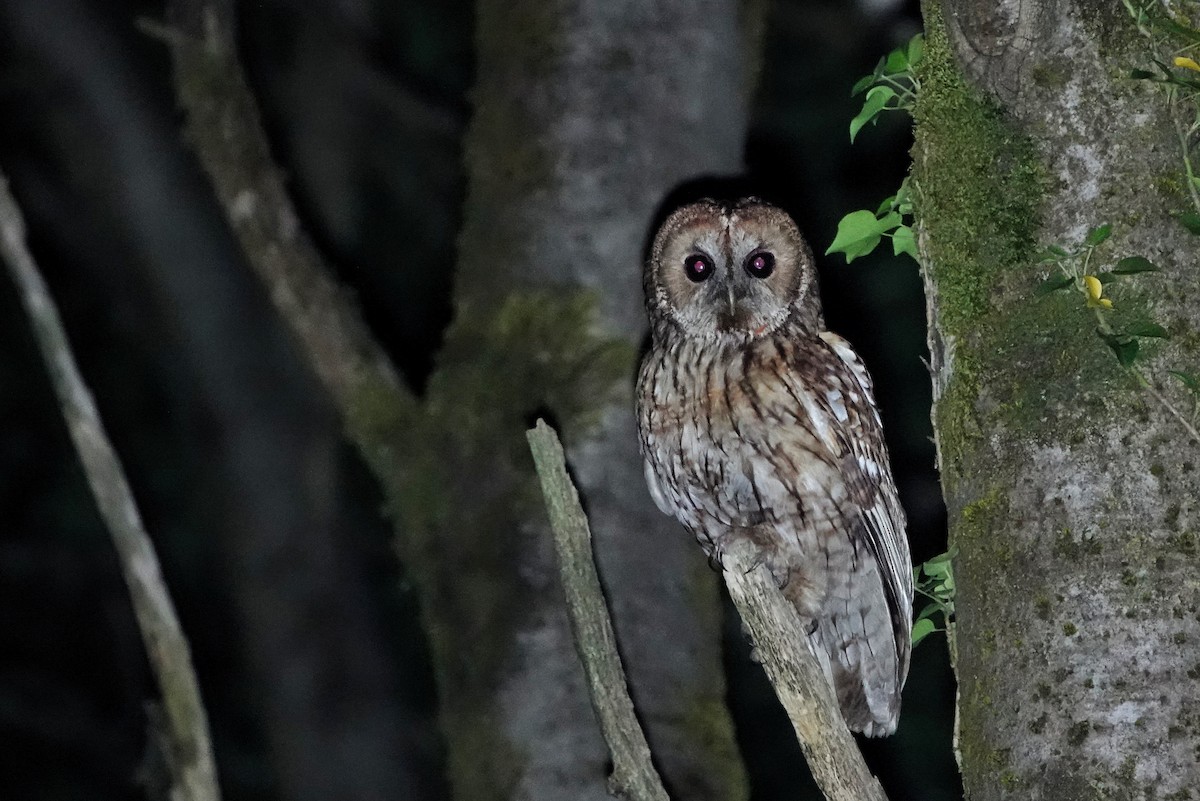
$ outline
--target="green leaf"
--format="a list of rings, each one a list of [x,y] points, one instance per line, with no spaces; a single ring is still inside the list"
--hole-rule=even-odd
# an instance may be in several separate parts
[[[927,562],[923,567],[924,572],[931,578],[941,580],[949,576],[952,570],[951,562],[943,562],[937,563]]]
[[[924,620],[930,618],[934,615],[943,612],[942,606],[935,602],[930,602],[919,613],[914,620],[914,624],[918,621]]]
[[[902,182],[895,196],[895,209],[902,214],[912,214],[912,203],[910,186],[908,176]]]
[[[859,113],[850,123],[849,130],[852,144],[861,128],[873,120],[886,106],[887,102],[896,96],[896,92],[889,87],[883,86],[875,86],[868,91],[862,108]]]
[[[1134,324],[1127,329],[1126,333],[1131,336],[1140,337],[1165,338],[1169,338],[1169,333],[1164,327],[1150,322],[1143,322]]]
[[[856,96],[870,87],[876,80],[878,76],[876,74],[872,74],[860,78],[854,85],[851,92],[851,97]]]
[[[1091,247],[1095,247],[1101,244],[1111,236],[1111,225],[1105,224],[1089,230],[1085,240],[1085,246]]]
[[[908,44],[907,56],[910,68],[917,66],[920,62],[923,56],[924,50],[924,39],[923,34],[918,33],[912,38]]]
[[[1101,283],[1102,285],[1111,283],[1119,279],[1121,276],[1117,275],[1112,272],[1106,272],[1102,272],[1095,275]]]
[[[1137,358],[1140,349],[1138,339],[1134,336],[1115,334],[1106,334],[1098,331],[1099,335],[1112,350],[1118,361],[1123,367],[1130,367]]]
[[[957,546],[953,546],[947,551],[937,555],[931,558],[925,562],[926,565],[950,562],[958,555],[958,550]]]
[[[1043,296],[1068,287],[1074,285],[1074,277],[1067,275],[1058,275],[1047,279],[1040,284],[1035,290],[1035,295]]]
[[[893,212],[880,217],[867,210],[859,210],[844,216],[839,222],[838,229],[833,242],[826,251],[826,255],[838,252],[845,253],[847,263],[858,257],[870,253],[878,244],[883,234],[899,225],[902,221],[901,215]]]
[[[1171,370],[1167,372],[1181,381],[1186,388],[1193,392],[1200,392],[1200,377],[1194,374],[1182,371]]]
[[[1183,77],[1173,73],[1166,82],[1188,89],[1200,89],[1200,81],[1190,77]]]
[[[1163,28],[1189,41],[1196,43],[1200,43],[1200,32],[1177,22],[1169,16],[1164,15],[1154,20],[1154,24]]]
[[[876,216],[882,216],[887,213],[893,211],[896,204],[897,195],[893,195],[888,197],[881,203],[876,212]]]
[[[923,639],[937,630],[933,622],[927,618],[916,621],[913,625],[912,632],[912,645],[915,646]]]
[[[1178,217],[1179,221],[1191,234],[1200,235],[1200,214],[1193,212],[1185,212]]]
[[[1044,263],[1061,261],[1070,257],[1069,253],[1061,247],[1056,245],[1050,245],[1038,255],[1038,261]]]
[[[881,232],[887,232],[901,225],[903,221],[902,216],[898,213],[892,212],[877,218],[877,223],[880,227]]]
[[[1140,256],[1132,256],[1121,259],[1111,271],[1113,275],[1127,275],[1153,271],[1159,271],[1160,268],[1145,258]]]
[[[886,58],[884,72],[888,75],[894,75],[906,72],[909,68],[909,61],[906,50],[902,49],[896,49],[889,53]]]
[[[919,261],[914,235],[911,227],[904,225],[897,227],[892,236],[893,253],[896,257],[902,254],[907,254],[915,260]]]
[[[1154,72],[1141,69],[1133,69],[1129,72],[1128,77],[1135,80],[1152,80],[1157,79],[1157,76]]]

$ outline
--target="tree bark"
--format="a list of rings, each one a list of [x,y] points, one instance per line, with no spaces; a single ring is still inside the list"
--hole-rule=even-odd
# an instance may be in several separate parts
[[[956,668],[960,685],[958,745],[967,796],[972,799],[1189,798],[1198,780],[1200,591],[1194,577],[1200,449],[1154,393],[1190,411],[1191,405],[1166,370],[1196,371],[1200,323],[1200,275],[1193,264],[1197,241],[1172,217],[1190,207],[1174,124],[1163,92],[1126,77],[1131,67],[1149,67],[1148,45],[1119,3],[926,0],[927,58],[920,71],[914,172],[918,193],[917,213],[928,294],[937,441],[959,583]],[[1143,389],[1096,334],[1096,317],[1075,290],[1036,297],[1034,290],[1049,272],[1036,253],[1048,245],[1076,246],[1092,227],[1112,224],[1112,238],[1097,250],[1089,271],[1098,274],[1123,256],[1143,255],[1163,268],[1104,288],[1115,304],[1114,325],[1153,319],[1173,335],[1159,344],[1144,339],[1139,367],[1154,391]]]
[[[451,526],[438,527],[435,582],[439,587],[492,586],[499,594],[459,595],[458,608],[445,608],[447,627],[469,634],[471,621],[488,620],[487,635],[458,641],[453,653],[476,668],[454,676],[443,697],[450,725],[451,773],[460,798],[601,799],[607,756],[593,718],[558,591],[549,534],[538,510],[529,506],[530,471],[517,420],[540,407],[550,410],[565,438],[592,524],[597,555],[638,710],[671,793],[681,798],[742,798],[747,793],[724,703],[717,580],[688,536],[655,509],[645,489],[633,418],[632,377],[645,326],[640,277],[645,244],[657,203],[684,179],[739,169],[750,88],[747,23],[737,2],[599,3],[482,0],[477,7],[478,80],[467,144],[468,189],[455,298],[456,313],[428,398],[442,413],[462,444],[446,449],[448,496],[459,509]],[[477,454],[464,446],[475,419],[489,421],[492,461],[482,476]],[[517,517],[497,517],[493,493],[506,478],[525,500]],[[502,389],[476,366],[481,362],[504,365]],[[484,747],[485,759],[464,760],[470,741]],[[503,742],[517,757],[501,760]]]
[[[28,93],[28,112],[12,119],[43,152],[42,173],[13,186],[27,191],[32,242],[56,244],[75,281],[117,310],[136,310],[125,323],[147,339],[151,319],[165,319],[170,338],[146,346],[119,340],[105,358],[116,361],[154,350],[163,372],[139,380],[164,386],[106,384],[110,392],[136,397],[167,397],[181,428],[203,421],[193,449],[165,460],[187,476],[189,503],[171,509],[161,526],[196,534],[182,559],[214,550],[219,573],[198,577],[197,605],[207,612],[231,595],[239,625],[221,638],[218,653],[234,652],[248,664],[242,691],[271,751],[268,769],[286,799],[387,798],[428,794],[430,783],[421,767],[429,755],[415,718],[398,699],[396,666],[372,599],[363,589],[363,565],[340,517],[339,421],[257,281],[248,273],[224,230],[212,196],[180,142],[177,117],[151,79],[159,62],[147,60],[132,24],[115,25],[91,3],[49,0],[38,3],[0,4],[0,27],[14,54],[35,53],[38,61],[17,70],[40,81]],[[126,464],[134,483],[162,496],[170,492],[146,477],[165,457]],[[97,380],[97,401],[106,416],[128,399],[106,396]],[[113,428],[115,443],[127,458],[139,437]],[[100,360],[81,364],[85,374],[108,369]],[[220,759],[221,716],[213,715]],[[163,561],[171,576],[169,538]],[[204,675],[202,644],[193,639]]]
[[[190,111],[193,139],[243,246],[337,400],[351,436],[379,476],[399,531],[398,546],[419,587],[438,676],[451,782],[457,798],[603,799],[606,758],[575,656],[522,433],[535,410],[548,410],[564,428],[593,519],[599,558],[637,701],[667,781],[682,798],[742,798],[747,793],[724,704],[717,584],[693,543],[654,508],[644,487],[632,412],[633,370],[644,327],[639,267],[653,211],[669,189],[698,174],[732,172],[739,167],[749,88],[747,18],[737,2],[667,4],[505,3],[483,0],[477,18],[478,70],[474,119],[467,143],[469,186],[454,297],[455,317],[423,398],[417,403],[369,359],[357,359],[346,383],[322,365],[324,347],[298,310],[335,328],[335,341],[359,327],[352,308],[313,291],[318,284],[286,269],[313,261],[270,161],[229,45],[229,3],[173,3],[184,39],[175,43],[180,93]],[[438,270],[440,265],[404,265],[405,269]]]

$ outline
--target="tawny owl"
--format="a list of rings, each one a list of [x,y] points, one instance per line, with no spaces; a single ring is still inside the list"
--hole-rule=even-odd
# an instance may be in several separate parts
[[[867,371],[846,340],[825,330],[812,255],[793,221],[779,209],[753,198],[725,205],[706,200],[675,210],[658,231],[643,278],[653,342],[637,378],[639,428],[649,490],[662,511],[679,519],[716,563],[734,538],[749,538],[809,628],[803,634],[827,670],[849,728],[876,737],[895,731],[909,661],[913,578],[903,512],[899,503]]]

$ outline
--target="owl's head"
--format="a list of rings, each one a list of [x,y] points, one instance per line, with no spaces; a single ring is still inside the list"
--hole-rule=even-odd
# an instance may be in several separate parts
[[[681,207],[672,213],[657,231],[643,279],[651,321],[670,320],[687,335],[704,338],[725,337],[752,339],[770,335],[790,319],[814,334],[823,326],[814,264],[811,252],[792,219],[785,212],[754,197],[726,204],[705,200]]]

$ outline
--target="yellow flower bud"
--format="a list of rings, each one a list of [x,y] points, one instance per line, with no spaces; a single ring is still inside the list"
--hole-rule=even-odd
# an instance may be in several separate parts
[[[1173,62],[1175,66],[1189,69],[1195,71],[1200,72],[1200,63],[1199,63],[1191,58],[1185,57],[1176,57]]]
[[[1112,309],[1113,305],[1111,300],[1102,297],[1103,286],[1099,278],[1093,275],[1087,275],[1083,277],[1083,282],[1087,297],[1087,303],[1088,307],[1098,307],[1108,309]]]

